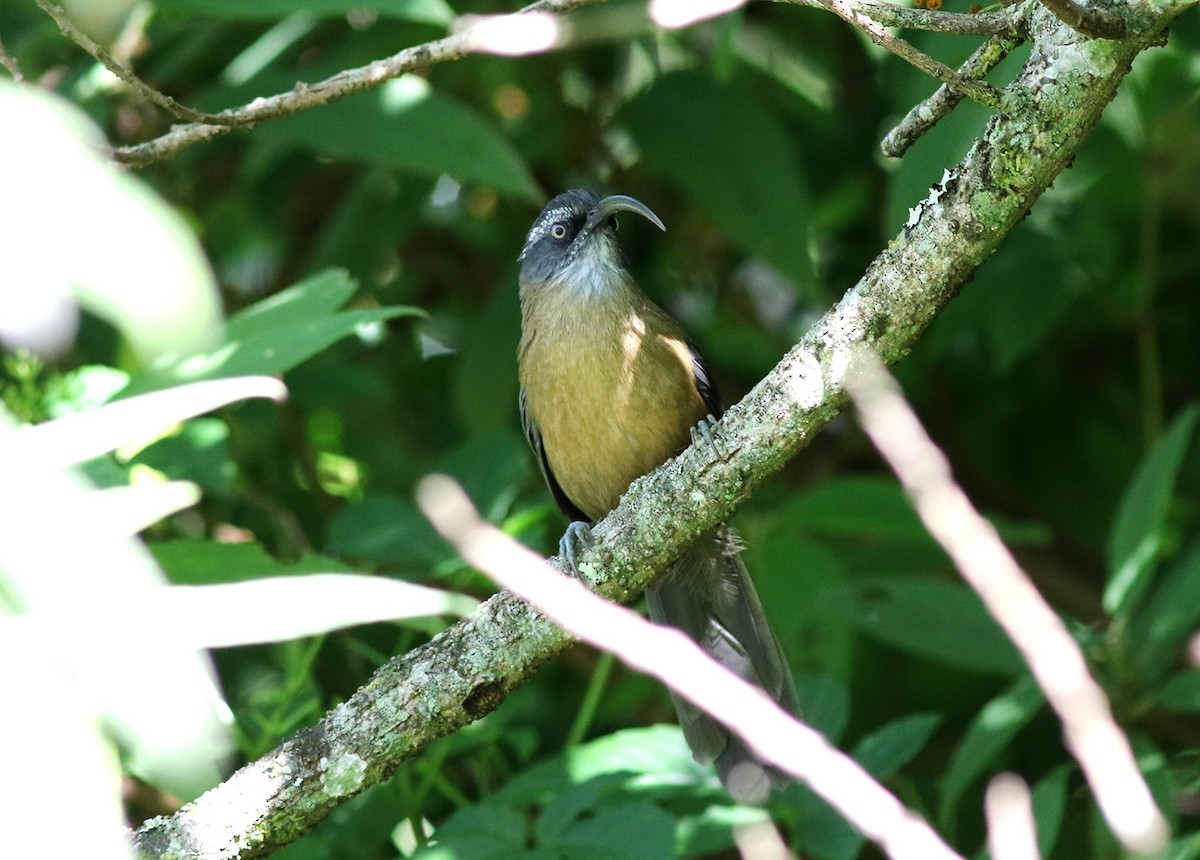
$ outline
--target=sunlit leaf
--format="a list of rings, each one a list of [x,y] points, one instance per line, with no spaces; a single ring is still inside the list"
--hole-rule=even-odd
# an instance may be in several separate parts
[[[1194,405],[1179,414],[1154,448],[1142,462],[1123,496],[1111,534],[1108,549],[1109,578],[1104,595],[1104,609],[1112,615],[1129,611],[1145,592],[1162,546],[1167,516],[1174,493],[1177,474],[1193,438],[1200,415],[1200,406]]]
[[[527,202],[540,203],[543,196],[519,152],[473,110],[432,89],[424,78],[407,74],[376,89],[264,125],[257,132],[255,142],[259,146],[298,148],[328,156],[340,157],[432,177],[447,175],[457,182],[484,185]]]
[[[399,306],[338,310],[354,291],[354,285],[343,270],[329,270],[313,276],[248,308],[232,318],[220,343],[204,351],[179,353],[147,372],[133,377],[128,387],[122,392],[124,396],[187,381],[215,379],[254,374],[273,375],[282,374],[362,327],[397,317],[422,314],[418,308]]]

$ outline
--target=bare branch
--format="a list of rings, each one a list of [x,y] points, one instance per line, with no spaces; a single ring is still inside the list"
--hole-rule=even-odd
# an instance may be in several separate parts
[[[478,27],[497,27],[497,18],[493,17],[443,38],[405,49],[391,56],[357,68],[342,71],[324,80],[312,84],[298,83],[290,91],[256,99],[246,105],[226,110],[212,116],[212,121],[203,121],[175,127],[163,135],[144,143],[112,149],[111,155],[117,162],[133,166],[141,166],[170,157],[192,145],[226,133],[236,127],[252,127],[262,122],[280,118],[376,87],[403,74],[466,56],[476,48],[473,31]],[[534,13],[564,14],[606,0],[539,0],[516,13],[498,18],[512,20]]]
[[[953,478],[947,459],[929,438],[895,380],[871,352],[862,349],[854,358],[848,387],[863,429],[899,478],[929,533],[936,539],[1021,654],[1048,701],[1063,723],[1066,744],[1079,762],[1099,806],[1113,832],[1128,850],[1140,854],[1155,853],[1165,847],[1170,830],[1138,768],[1128,739],[1114,720],[1107,696],[1091,675],[1079,646],[1008,551],[989,522],[979,514]]]
[[[1004,97],[1000,91],[981,81],[969,79],[943,63],[920,51],[908,42],[889,33],[882,24],[875,20],[861,0],[814,0],[821,6],[828,9],[867,35],[872,41],[934,78],[961,95],[972,99],[994,110],[1000,110]],[[872,4],[872,10],[881,15],[880,7],[888,4]],[[810,0],[801,0],[803,5],[814,5]],[[783,2],[797,2],[797,0],[783,0]]]
[[[1125,22],[1108,10],[1085,6],[1074,0],[1041,0],[1044,6],[1054,13],[1058,18],[1083,35],[1093,38],[1113,40],[1125,38],[1126,32]]]
[[[192,122],[219,123],[220,119],[213,115],[200,112],[179,103],[172,98],[151,87],[143,81],[127,66],[119,61],[75,25],[63,8],[50,0],[35,0],[38,6],[54,20],[63,34],[82,48],[145,100],[168,111],[177,117]]]
[[[930,96],[912,108],[900,123],[887,134],[881,144],[881,149],[886,156],[901,157],[919,137],[928,131],[958,105],[962,99],[961,94],[943,84]],[[959,74],[966,78],[978,80],[984,78],[1022,41],[1017,35],[996,35],[981,45],[959,68]]]
[[[909,8],[886,0],[847,0],[846,7],[884,26],[961,35],[991,35],[1014,31],[1014,12],[1007,9],[999,12],[970,14]],[[774,0],[778,2],[822,8],[827,8],[821,0]]]
[[[445,475],[426,478],[418,489],[419,503],[438,531],[457,548],[464,559],[508,590],[533,604],[579,640],[608,651],[635,670],[655,677],[719,720],[745,740],[763,759],[810,786],[862,833],[880,845],[890,857],[917,860],[961,860],[924,821],[906,808],[852,759],[834,748],[817,732],[784,712],[764,691],[728,671],[679,630],[650,623],[633,611],[593,594],[575,578],[564,576],[527,548],[480,519],[462,489]]]
[[[25,78],[22,72],[19,64],[15,57],[9,54],[2,41],[0,41],[0,63],[9,73],[13,79],[18,82],[24,82]]]

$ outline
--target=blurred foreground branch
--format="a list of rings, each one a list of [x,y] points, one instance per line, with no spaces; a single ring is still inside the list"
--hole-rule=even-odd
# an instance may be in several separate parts
[[[855,761],[829,744],[821,734],[786,713],[764,692],[722,666],[679,630],[650,623],[633,611],[596,596],[573,577],[562,576],[537,555],[480,518],[460,486],[445,476],[430,476],[417,488],[420,505],[439,532],[457,548],[464,558],[509,591],[529,601],[580,640],[614,654],[633,669],[651,675],[727,725],[766,760],[794,778],[801,779],[895,860],[961,860],[922,819],[907,809]]]
[[[1187,4],[1162,5],[1129,22],[1129,35],[1122,41],[1088,41],[1041,7],[1031,8],[1031,31],[1038,34],[1034,49],[1005,96],[1011,109],[995,116],[962,162],[949,171],[857,283],[714,429],[715,441],[728,458],[714,462],[708,445],[694,446],[657,471],[634,482],[619,507],[593,528],[593,543],[580,557],[601,595],[623,602],[632,598],[694,539],[729,517],[744,498],[804,447],[845,402],[846,375],[854,350],[867,343],[887,364],[899,360],[1074,156],[1140,52],[1161,41],[1164,28]],[[345,704],[170,817],[148,821],[135,837],[142,857],[252,857],[271,851],[307,832],[336,805],[382,780],[429,743],[488,713],[542,664],[570,642],[568,635],[529,605],[504,592],[424,646],[390,661]]]
[[[1139,770],[1128,739],[1114,721],[1108,697],[1091,675],[1081,649],[1001,541],[993,526],[977,512],[952,475],[949,463],[927,435],[902,393],[896,380],[864,349],[855,358],[849,388],[865,432],[901,481],[928,532],[938,541],[1023,657],[1051,707],[1062,721],[1067,745],[1077,760],[1110,827],[1127,849],[1145,855],[1164,848],[1169,831]]]

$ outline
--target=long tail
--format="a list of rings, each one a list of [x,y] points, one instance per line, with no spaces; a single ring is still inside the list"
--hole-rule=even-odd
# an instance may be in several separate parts
[[[772,632],[746,568],[738,556],[739,540],[731,528],[724,528],[715,535],[694,545],[667,576],[646,590],[651,620],[683,630],[718,662],[742,678],[761,687],[788,712],[799,713],[793,678],[777,639]],[[736,800],[755,803],[764,801],[780,776],[765,765],[723,725],[672,691],[672,698],[685,737],[697,762],[714,763],[721,781]]]

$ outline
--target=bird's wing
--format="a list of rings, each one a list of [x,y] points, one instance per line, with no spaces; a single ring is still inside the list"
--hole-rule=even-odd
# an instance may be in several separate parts
[[[707,363],[695,345],[687,340],[687,346],[691,355],[695,382],[696,387],[708,410],[708,414],[718,419],[722,416],[723,410],[718,391]]]
[[[519,394],[519,403],[521,423],[526,438],[536,457],[544,479],[560,511],[571,521],[591,522],[590,518],[579,509],[566,494],[555,477],[547,457],[542,440],[540,430],[527,409],[526,393],[523,387]]]

